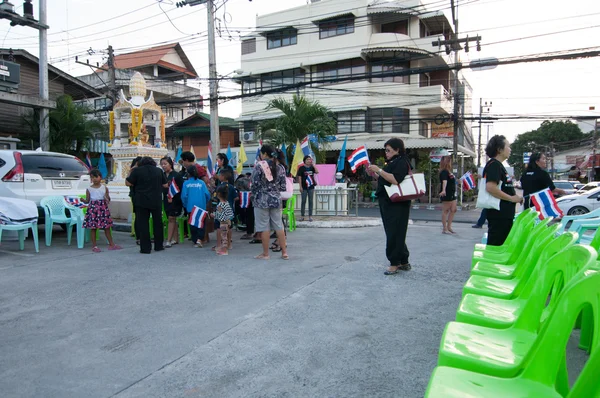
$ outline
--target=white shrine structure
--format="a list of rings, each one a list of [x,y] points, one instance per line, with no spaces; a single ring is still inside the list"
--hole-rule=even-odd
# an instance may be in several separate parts
[[[112,200],[110,206],[112,218],[128,219],[131,212],[131,202],[129,196],[129,188],[125,184],[125,180],[129,174],[131,163],[138,156],[145,156],[152,157],[158,164],[160,159],[168,154],[165,142],[165,116],[160,107],[155,103],[152,91],[146,100],[147,89],[145,78],[137,71],[130,80],[129,89],[130,99],[126,97],[121,88],[119,99],[109,114],[109,152],[114,160],[114,178],[108,185]]]

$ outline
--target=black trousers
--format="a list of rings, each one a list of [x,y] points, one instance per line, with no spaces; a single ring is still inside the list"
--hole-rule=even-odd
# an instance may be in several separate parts
[[[488,218],[488,233],[487,244],[493,246],[500,246],[504,243],[506,239],[509,234],[513,224],[513,218],[506,219],[504,218]]]
[[[154,249],[159,250],[163,249],[163,243],[164,237],[162,217],[162,208],[153,209],[143,208],[136,205],[135,212],[136,217],[135,222],[136,237],[140,240],[140,251],[143,253],[151,253],[151,242],[149,224],[150,215],[152,215],[153,220],[154,240]]]
[[[204,228],[198,228],[194,226],[190,225],[190,230],[192,242],[195,244],[198,240],[203,240],[205,235],[205,231]]]
[[[254,233],[255,225],[255,220],[254,209],[252,205],[250,204],[247,208],[243,208],[241,209],[241,213],[245,223],[246,227],[246,233],[250,235]]]
[[[387,198],[379,197],[379,205],[380,211],[383,222],[386,235],[386,256],[389,261],[391,266],[403,265],[409,263],[409,252],[406,245],[406,241],[411,201],[392,203]]]

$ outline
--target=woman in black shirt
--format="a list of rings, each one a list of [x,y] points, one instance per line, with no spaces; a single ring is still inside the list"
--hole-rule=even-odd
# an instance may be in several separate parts
[[[487,209],[488,231],[487,245],[500,246],[504,243],[510,231],[514,220],[516,204],[522,202],[523,198],[515,193],[512,180],[502,163],[510,156],[511,150],[509,143],[503,135],[495,135],[489,141],[486,147],[486,154],[490,158],[483,171],[483,177],[486,178],[486,191],[494,197],[500,199],[500,210],[492,209]],[[502,183],[501,188],[497,186]]]
[[[452,229],[452,222],[457,209],[456,186],[456,180],[451,170],[451,156],[445,156],[441,159],[440,166],[440,172],[439,176],[441,185],[440,195],[440,199],[442,203],[442,220],[443,234],[456,234]]]
[[[389,269],[383,273],[387,275],[397,274],[401,270],[407,271],[411,269],[409,261],[409,253],[406,243],[406,239],[411,201],[391,202],[384,187],[402,182],[408,173],[411,166],[406,155],[403,141],[398,138],[391,138],[384,144],[387,163],[383,169],[376,165],[369,165],[368,170],[379,175],[376,193],[386,236],[386,255],[390,263]]]
[[[561,195],[565,195],[567,193],[563,190],[555,187],[549,174],[544,170],[546,167],[546,156],[539,152],[534,152],[530,157],[528,165],[521,179],[522,189],[523,189],[524,207],[526,209],[530,207],[530,195],[544,189],[549,188],[554,193]]]

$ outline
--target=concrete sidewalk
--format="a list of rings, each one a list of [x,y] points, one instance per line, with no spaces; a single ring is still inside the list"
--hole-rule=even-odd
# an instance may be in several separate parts
[[[0,251],[0,386],[3,397],[182,397],[422,397],[435,362],[444,325],[453,319],[470,269],[471,248],[481,237],[481,232],[463,224],[456,224],[457,235],[442,235],[437,225],[417,222],[410,226],[407,240],[413,270],[386,277],[385,238],[381,227],[321,229],[299,229],[288,234],[291,260],[284,261],[274,252],[270,261],[254,260],[261,247],[239,239],[240,233],[235,231],[234,247],[228,256],[217,256],[207,247],[199,249],[186,242],[161,252],[143,256],[129,234],[115,232],[116,240],[124,250],[98,253],[66,246],[66,234],[57,232],[51,248],[44,245],[36,255],[29,240],[21,253],[16,242],[3,242]],[[574,364],[583,363],[576,349]]]

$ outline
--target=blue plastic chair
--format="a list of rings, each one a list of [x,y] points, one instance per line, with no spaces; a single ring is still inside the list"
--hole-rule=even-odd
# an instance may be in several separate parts
[[[37,222],[30,222],[32,223],[18,224],[0,224],[0,243],[2,239],[2,234],[3,230],[12,231],[18,231],[19,248],[22,252],[24,249],[25,232],[30,228],[32,229],[33,241],[34,241],[35,251],[39,253],[38,230],[38,226]]]
[[[82,227],[83,219],[76,214],[74,216],[72,212],[70,216],[65,215],[68,208],[64,196],[50,196],[42,199],[40,203],[41,207],[44,209],[45,217],[45,236],[46,246],[51,246],[53,224],[65,224],[66,226],[68,246],[71,244],[72,230],[73,226],[77,226],[80,222]],[[83,239],[78,241],[78,247],[80,241],[83,246]]]

